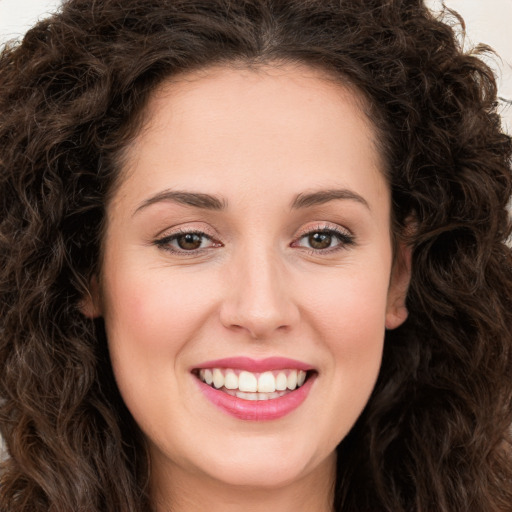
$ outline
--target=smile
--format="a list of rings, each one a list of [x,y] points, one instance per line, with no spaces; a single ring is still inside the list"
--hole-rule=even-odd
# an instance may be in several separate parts
[[[290,413],[299,407],[307,397],[318,374],[316,370],[303,363],[283,358],[273,358],[257,361],[247,358],[231,358],[206,363],[193,369],[192,373],[203,394],[211,403],[230,415],[238,419],[257,421],[272,420],[280,418]]]
[[[277,370],[260,373],[255,373],[238,369],[231,369],[213,368],[199,370],[198,375],[201,381],[232,396],[247,400],[266,400],[279,398],[302,386],[306,380],[307,374],[305,370],[289,369]]]

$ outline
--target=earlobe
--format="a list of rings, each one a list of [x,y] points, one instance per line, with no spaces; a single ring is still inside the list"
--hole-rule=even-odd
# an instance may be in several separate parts
[[[411,269],[412,251],[411,247],[404,244],[400,244],[398,253],[393,268],[388,293],[388,297],[385,324],[386,329],[395,329],[405,322],[408,316],[408,311],[406,305],[406,299],[411,277]]]
[[[408,311],[405,305],[405,300],[401,303],[397,303],[389,309],[386,315],[385,327],[389,330],[394,329],[398,327],[403,323],[404,323],[408,316]]]
[[[100,301],[99,284],[95,274],[90,281],[88,293],[86,294],[81,303],[81,310],[84,315],[89,318],[92,319],[102,316]]]

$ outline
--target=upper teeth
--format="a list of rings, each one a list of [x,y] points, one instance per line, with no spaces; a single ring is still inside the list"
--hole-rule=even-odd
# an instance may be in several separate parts
[[[199,372],[200,379],[208,384],[213,386],[218,389],[224,387],[229,390],[238,390],[244,392],[258,392],[271,393],[276,391],[293,390],[303,385],[306,378],[306,372],[302,370],[291,369],[275,371],[268,371],[261,373],[254,373],[243,370],[229,369],[214,368],[210,369],[201,369]]]

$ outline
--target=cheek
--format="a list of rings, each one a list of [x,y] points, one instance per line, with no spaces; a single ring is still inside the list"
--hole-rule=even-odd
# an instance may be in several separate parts
[[[104,313],[105,325],[113,371],[120,391],[126,403],[136,417],[139,406],[159,408],[158,398],[160,389],[176,389],[176,372],[180,370],[181,355],[189,344],[193,343],[198,331],[204,323],[209,305],[204,289],[186,279],[180,279],[175,276],[171,279],[166,277],[167,272],[161,269],[152,271],[138,272],[119,265],[116,271],[110,273],[104,287],[106,291],[103,302],[108,305]],[[151,400],[156,401],[151,407]]]
[[[185,277],[181,278],[162,269],[138,273],[120,270],[115,274],[111,275],[106,287],[108,294],[105,301],[109,306],[105,316],[107,327],[110,332],[109,340],[114,343],[116,339],[124,338],[123,344],[139,346],[144,350],[154,351],[159,350],[176,352],[181,344],[185,343],[199,323],[209,304],[207,290],[192,279]]]
[[[322,279],[316,279],[314,288],[310,288],[308,292],[304,289],[304,301],[309,304],[304,308],[310,312],[311,320],[318,330],[324,333],[336,348],[338,343],[351,353],[353,348],[355,353],[363,351],[366,345],[370,346],[374,344],[377,335],[384,332],[388,282],[388,272],[383,268],[382,272],[369,270],[361,271],[351,268],[340,271],[337,276],[326,276]]]
[[[328,354],[325,365],[326,373],[324,382],[329,383],[321,392],[325,403],[331,403],[333,415],[324,419],[330,423],[324,426],[331,434],[331,443],[337,443],[346,435],[364,408],[373,389],[380,370],[385,330],[385,317],[388,282],[386,270],[382,268],[382,273],[368,271],[364,273],[352,272],[340,275],[338,279],[326,280],[316,286],[315,300],[309,299],[310,323],[320,335],[318,338]]]

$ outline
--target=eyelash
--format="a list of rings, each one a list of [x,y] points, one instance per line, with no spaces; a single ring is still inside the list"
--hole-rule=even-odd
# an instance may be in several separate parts
[[[155,241],[154,244],[159,248],[175,254],[186,255],[194,255],[209,249],[223,246],[220,242],[215,241],[210,235],[198,230],[180,230],[170,235],[167,235]],[[196,235],[204,239],[211,241],[213,245],[209,247],[189,250],[178,248],[173,248],[171,244],[176,241],[181,237],[185,236],[188,235]]]
[[[308,230],[302,234],[289,246],[301,248],[314,255],[323,254],[329,254],[341,250],[345,250],[351,246],[355,245],[355,239],[353,235],[345,231],[339,230],[330,226],[326,226]],[[164,236],[153,243],[160,249],[176,254],[192,256],[216,247],[222,247],[222,243],[217,241],[212,237],[202,231],[194,230],[181,230],[170,235]],[[302,240],[316,234],[320,234],[330,236],[337,239],[338,243],[334,246],[323,249],[318,249],[305,247],[297,244]],[[170,245],[181,237],[187,235],[194,235],[210,241],[212,245],[207,247],[188,250],[180,248],[176,248]]]
[[[347,231],[340,230],[331,226],[323,226],[308,230],[299,236],[296,241],[292,242],[292,247],[302,247],[311,254],[315,255],[322,254],[328,254],[347,249],[351,246],[355,245],[355,237]],[[317,249],[294,245],[302,240],[316,234],[327,235],[337,239],[338,243],[334,246],[323,249]]]

